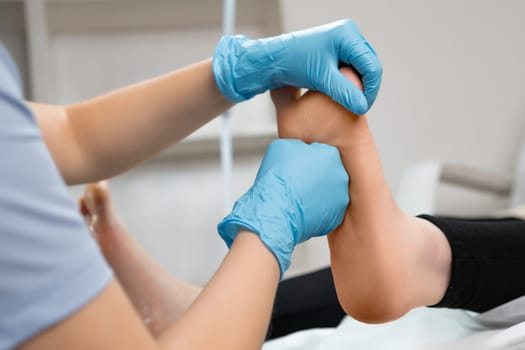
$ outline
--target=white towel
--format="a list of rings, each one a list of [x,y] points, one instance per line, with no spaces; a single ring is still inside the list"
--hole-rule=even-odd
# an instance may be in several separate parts
[[[337,328],[319,329],[301,331],[266,343],[262,350],[341,350],[346,349],[381,350],[432,350],[436,349],[457,350],[468,350],[525,349],[525,296],[481,314],[477,314],[460,310],[429,308],[419,308],[415,309],[396,321],[378,325],[364,324],[349,317],[345,318]]]

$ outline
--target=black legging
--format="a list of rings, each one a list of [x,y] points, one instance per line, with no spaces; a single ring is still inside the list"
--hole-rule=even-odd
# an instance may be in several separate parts
[[[339,304],[335,290],[332,274],[330,268],[326,268],[321,270],[282,281],[279,286],[277,291],[273,314],[268,333],[268,339],[282,336],[303,329],[323,327],[335,327],[341,320],[345,314]]]
[[[440,228],[448,239],[452,252],[451,282],[444,297],[435,307],[459,308],[473,311],[482,312],[519,297],[525,295],[525,221],[511,218],[497,219],[460,219],[423,215],[419,217],[430,221]],[[277,292],[274,310],[269,332],[269,338],[285,335],[298,330],[319,327],[335,327],[345,314],[339,305],[330,268],[322,270],[300,276],[281,282]]]
[[[447,238],[452,250],[451,280],[446,293],[442,300],[435,307],[459,308],[479,312],[483,312],[517,298],[525,294],[525,221],[513,218],[491,219],[457,219],[424,215],[420,217],[430,221],[440,228]]]

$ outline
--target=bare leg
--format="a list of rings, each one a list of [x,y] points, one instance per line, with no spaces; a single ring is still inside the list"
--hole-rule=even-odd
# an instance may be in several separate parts
[[[131,236],[119,220],[111,203],[108,182],[104,182],[87,185],[84,195],[79,202],[81,212],[84,216],[104,255],[109,264],[150,331],[157,336],[176,321],[190,305],[202,289],[176,278],[155,262]]]
[[[355,116],[323,94],[310,91],[298,99],[298,91],[293,88],[282,88],[271,93],[278,116],[279,136],[290,138],[298,138],[308,142],[324,142],[338,147],[345,167],[350,177],[350,202],[343,224],[328,236],[331,255],[331,264],[338,296],[341,304],[349,315],[366,322],[384,322],[398,318],[414,307],[437,303],[444,295],[450,279],[451,251],[445,236],[437,227],[427,221],[409,216],[398,208],[392,196],[384,177],[379,156],[365,116]],[[353,70],[343,67],[342,72],[355,83],[361,85]]]

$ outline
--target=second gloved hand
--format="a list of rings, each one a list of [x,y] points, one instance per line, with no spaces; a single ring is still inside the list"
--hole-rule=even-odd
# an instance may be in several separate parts
[[[378,93],[382,75],[382,67],[373,49],[363,36],[352,20],[342,20],[333,23],[305,30],[257,40],[249,40],[246,36],[240,35],[223,37],[217,46],[213,59],[213,70],[217,84],[222,93],[233,102],[241,102],[267,90],[282,87],[287,85],[319,91],[327,95],[357,115],[362,115],[371,107]],[[364,94],[338,71],[338,66],[340,62],[353,66],[362,75]]]
[[[260,167],[253,186],[235,204],[232,211],[218,226],[219,233],[226,243],[230,247],[239,231],[245,229],[257,233],[262,241],[278,260],[282,276],[289,266],[292,252],[296,245],[312,237],[326,235],[341,224],[349,200],[348,193],[348,176],[342,164],[337,148],[325,144],[315,143],[309,145],[297,140],[279,139],[270,144]]]

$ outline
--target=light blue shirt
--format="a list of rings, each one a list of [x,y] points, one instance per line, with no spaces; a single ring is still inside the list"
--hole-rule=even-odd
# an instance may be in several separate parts
[[[105,288],[113,276],[91,236],[48,151],[32,114],[23,101],[20,80],[15,66],[4,48],[0,44],[0,350],[11,349],[48,327],[59,322],[86,304]]]

